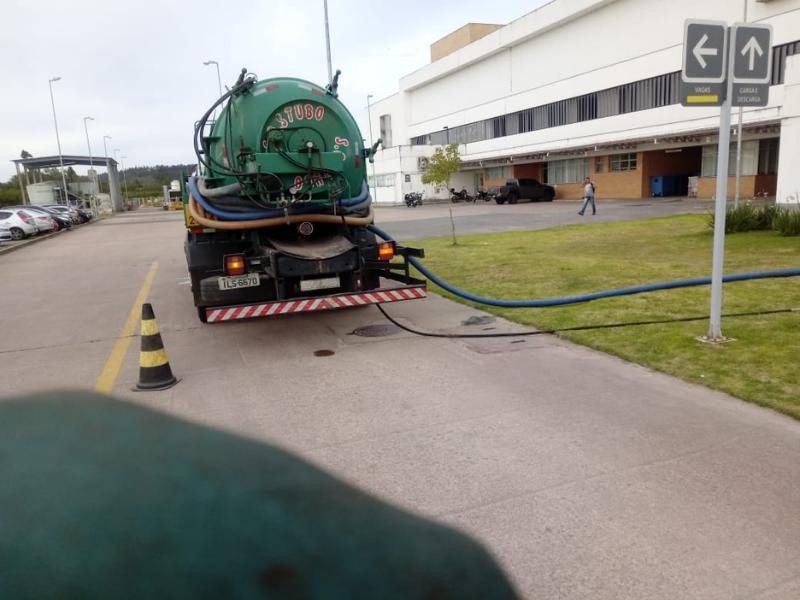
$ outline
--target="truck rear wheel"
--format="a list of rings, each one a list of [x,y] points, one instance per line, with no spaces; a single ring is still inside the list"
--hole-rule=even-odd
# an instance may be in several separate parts
[[[199,320],[203,323],[207,323],[207,317],[206,308],[204,307],[197,307],[197,312]]]

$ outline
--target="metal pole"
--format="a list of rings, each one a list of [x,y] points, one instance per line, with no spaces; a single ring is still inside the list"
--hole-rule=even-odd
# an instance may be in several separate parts
[[[367,95],[368,111],[369,137],[370,143],[370,147],[374,146],[373,145],[372,127],[371,120],[371,110],[370,99],[374,96],[371,94]],[[374,157],[370,157],[373,158],[372,167],[372,174],[374,194],[373,195],[373,201],[375,200],[377,192],[377,183],[375,173]]]
[[[107,162],[108,158],[108,154],[106,140],[108,139],[112,139],[112,136],[103,136],[104,153],[104,157],[106,160],[107,176],[107,180],[109,191],[110,196],[111,190],[110,177],[108,173],[108,166]],[[113,204],[112,209],[113,211]]]
[[[15,162],[15,166],[18,184],[20,189],[21,195],[22,205],[27,204],[26,199],[25,189],[23,185],[22,178],[19,168],[19,164]]]
[[[96,172],[93,168],[93,160],[88,130],[87,120],[94,120],[93,117],[88,116],[83,118],[90,161],[90,170],[93,172],[90,176],[90,183],[94,184],[91,189],[90,198],[90,203],[94,214],[97,215],[97,213],[94,199],[97,187],[97,183]]]
[[[327,0],[324,0],[324,9],[325,31],[327,58],[328,80],[331,83],[333,79],[332,68],[331,54],[330,39],[329,30],[328,7]]]
[[[52,87],[52,83],[60,80],[60,77],[55,77],[49,80],[49,86],[55,129],[56,133],[62,182],[64,194],[64,200],[66,205],[69,206],[69,200],[66,180],[64,170],[63,161],[63,157],[60,142],[60,138],[58,130],[57,120]]]
[[[726,68],[727,78],[727,91],[725,100],[721,107],[718,151],[714,239],[712,266],[711,300],[709,329],[707,337],[712,341],[722,341],[721,322],[722,300],[722,283],[724,255],[725,221],[726,216],[729,167],[731,116],[732,74],[735,46],[733,40],[729,40],[728,64]]]
[[[742,134],[743,108],[741,105],[738,109],[737,140],[736,178],[735,183],[734,208],[738,208],[740,193],[740,187],[742,160]],[[747,23],[747,18],[748,0],[744,0],[744,13],[743,22]]]
[[[220,71],[218,62],[214,62],[216,69],[218,81],[218,87],[219,95],[221,98],[222,94],[222,89]]]
[[[127,157],[122,155],[121,160],[121,164],[123,177],[124,187],[124,193],[126,204],[126,208],[127,206],[128,197],[127,182],[125,168],[124,163],[124,159]]]

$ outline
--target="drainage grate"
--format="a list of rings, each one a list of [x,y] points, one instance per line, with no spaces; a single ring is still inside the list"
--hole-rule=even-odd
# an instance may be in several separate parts
[[[383,337],[393,335],[399,332],[400,328],[393,324],[378,324],[374,325],[371,325],[360,327],[352,331],[350,335],[355,335],[363,337]]]
[[[326,349],[322,349],[314,352],[314,356],[319,357],[325,357],[332,356],[336,353],[332,350]]]
[[[486,315],[482,316],[475,315],[468,318],[460,323],[464,326],[485,325],[494,322],[496,319],[496,317],[490,315]]]

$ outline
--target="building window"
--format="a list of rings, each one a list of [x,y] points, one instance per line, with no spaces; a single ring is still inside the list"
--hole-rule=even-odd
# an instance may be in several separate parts
[[[625,153],[623,154],[612,155],[610,158],[611,164],[611,172],[632,171],[637,169],[637,153]]]
[[[742,161],[741,176],[756,176],[759,165],[759,140],[752,140],[742,142]],[[702,157],[701,176],[706,177],[716,177],[717,171],[717,167],[718,145],[703,146]],[[728,176],[735,176],[737,159],[736,157],[737,149],[735,142],[730,145],[729,153],[728,170]]]
[[[513,177],[513,169],[510,167],[492,167],[486,169],[486,180],[504,180],[509,179]]]
[[[779,138],[760,140],[759,146],[758,171],[758,175],[776,175],[778,167]]]
[[[368,178],[369,186],[372,187],[393,187],[395,184],[395,173],[390,173],[386,174],[381,174],[374,177],[370,175]]]
[[[600,156],[595,158],[595,173],[600,173],[604,172],[605,168],[606,158],[605,156]]]
[[[392,147],[391,115],[390,114],[380,115],[380,136],[382,140],[382,147],[387,148]]]
[[[548,162],[545,174],[546,183],[551,184],[581,183],[583,179],[589,175],[589,164],[587,159],[579,158],[581,159],[571,159]]]

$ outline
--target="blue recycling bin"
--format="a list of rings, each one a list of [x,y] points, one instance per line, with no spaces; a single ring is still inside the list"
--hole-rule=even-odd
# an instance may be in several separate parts
[[[688,176],[654,176],[650,178],[650,192],[652,197],[660,197],[686,195],[688,191]]]
[[[650,178],[650,193],[652,197],[661,197],[665,196],[665,176],[654,176]]]

